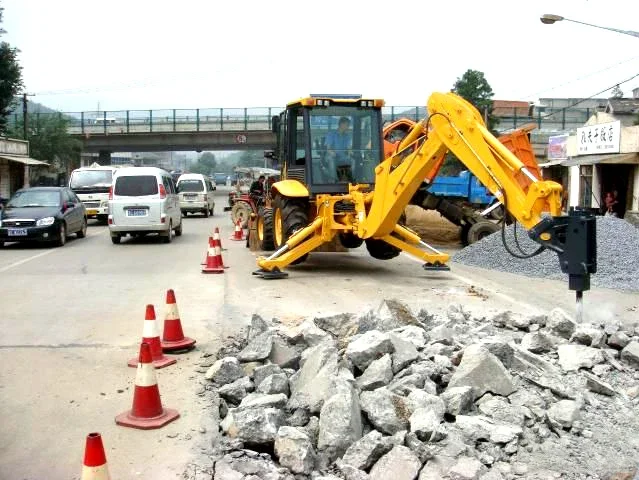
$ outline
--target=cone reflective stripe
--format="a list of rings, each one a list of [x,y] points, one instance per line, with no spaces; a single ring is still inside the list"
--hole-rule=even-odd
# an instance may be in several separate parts
[[[169,289],[166,295],[166,311],[161,346],[164,351],[170,351],[187,349],[193,347],[197,340],[184,336],[177,304],[174,291]]]
[[[239,220],[236,222],[234,234],[230,239],[236,241],[241,241],[245,240],[244,234],[243,230],[241,226],[241,219],[237,219]]]
[[[224,267],[223,260],[221,254],[221,249],[219,239],[210,238],[209,246],[208,248],[206,262],[205,266],[202,269],[202,273],[224,273],[224,269],[229,267]]]
[[[81,480],[110,480],[110,476],[108,470],[106,458],[101,436],[99,433],[91,433],[87,435],[83,465],[81,476]]]
[[[155,312],[153,305],[147,305],[143,329],[142,342],[149,344],[153,365],[157,368],[163,368],[172,364],[176,363],[176,359],[167,357],[163,353],[159,332],[157,326]],[[128,360],[128,366],[135,368],[138,364],[138,358],[136,357]]]
[[[140,347],[139,362],[137,366],[133,404],[131,409],[116,416],[115,421],[117,425],[141,429],[153,429],[160,428],[179,417],[179,413],[175,409],[163,408],[161,401],[155,370],[153,363],[150,345],[143,342]]]

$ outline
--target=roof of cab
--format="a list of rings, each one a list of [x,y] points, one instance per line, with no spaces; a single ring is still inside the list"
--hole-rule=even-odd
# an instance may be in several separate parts
[[[204,180],[208,177],[204,175],[196,173],[184,173],[179,176],[178,181],[179,182],[182,180],[192,180],[196,179],[200,180]]]
[[[162,175],[171,176],[166,170],[160,168],[154,167],[131,167],[127,168],[119,169],[114,172],[117,177],[126,176],[156,175]]]

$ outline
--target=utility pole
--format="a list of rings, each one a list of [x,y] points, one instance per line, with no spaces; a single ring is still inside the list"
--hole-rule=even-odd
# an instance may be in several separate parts
[[[25,92],[22,96],[23,106],[23,134],[24,140],[28,140],[28,96],[34,96],[34,94],[29,94]]]

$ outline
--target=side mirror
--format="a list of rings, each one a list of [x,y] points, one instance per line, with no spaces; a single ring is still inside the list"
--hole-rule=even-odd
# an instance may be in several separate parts
[[[280,117],[278,116],[273,116],[272,119],[271,124],[272,122],[272,131],[273,133],[277,133],[279,131],[280,123]]]

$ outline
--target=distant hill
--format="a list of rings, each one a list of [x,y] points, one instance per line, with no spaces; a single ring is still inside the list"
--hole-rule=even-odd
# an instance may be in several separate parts
[[[27,107],[29,113],[57,113],[58,111],[47,107],[39,103],[27,100]],[[23,108],[22,99],[15,101],[12,109],[10,113],[13,114],[21,114]]]

